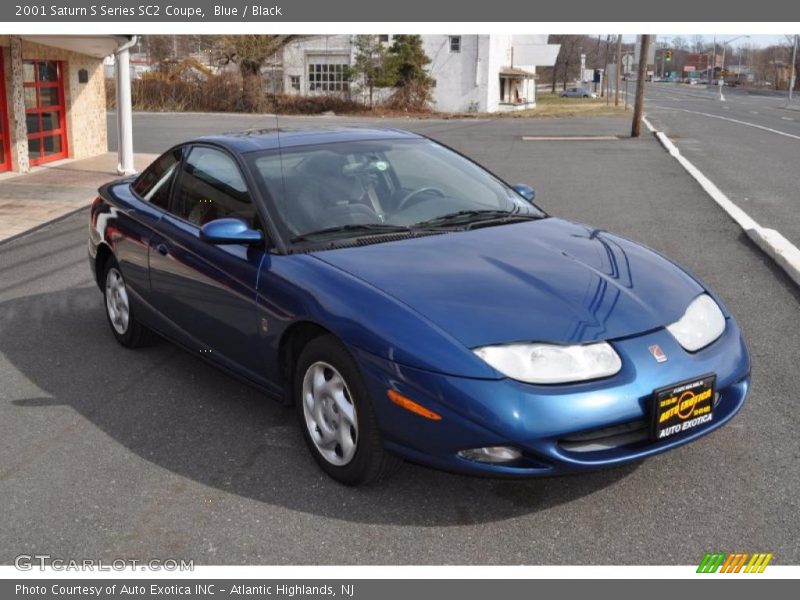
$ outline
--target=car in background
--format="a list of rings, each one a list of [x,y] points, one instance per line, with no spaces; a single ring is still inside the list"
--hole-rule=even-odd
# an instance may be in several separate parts
[[[597,98],[597,94],[586,88],[580,87],[571,87],[564,90],[560,93],[560,97],[567,97],[590,98]]]
[[[91,208],[88,232],[89,263],[101,292],[111,333],[126,349],[142,346],[156,333],[294,409],[308,449],[322,470],[339,482],[352,485],[378,480],[398,467],[401,458],[450,471],[504,477],[529,477],[585,471],[636,461],[682,446],[721,427],[742,408],[749,386],[750,360],[738,325],[721,300],[695,277],[656,252],[612,233],[548,215],[533,203],[534,191],[525,184],[510,185],[468,158],[428,138],[401,130],[353,129],[248,132],[199,138],[170,148],[138,176],[104,184]],[[131,368],[121,354],[118,369]]]

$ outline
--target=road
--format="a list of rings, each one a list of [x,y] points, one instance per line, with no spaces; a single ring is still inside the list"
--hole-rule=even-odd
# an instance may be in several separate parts
[[[484,163],[506,179],[534,184],[540,204],[551,213],[604,227],[643,242],[684,264],[717,291],[740,321],[754,359],[753,388],[747,404],[733,423],[693,444],[639,464],[581,476],[522,481],[468,478],[408,464],[387,483],[364,489],[345,489],[322,475],[304,447],[292,413],[164,341],[137,352],[118,347],[107,328],[99,290],[92,283],[86,259],[85,212],[0,246],[0,501],[0,563],[9,563],[17,553],[44,553],[67,558],[181,558],[215,564],[697,564],[706,551],[773,551],[775,565],[800,562],[798,511],[800,492],[796,354],[800,345],[799,292],[649,135],[637,140],[522,142],[521,135],[625,133],[627,119],[593,120],[405,121],[406,126],[426,130]],[[236,118],[167,117],[137,116],[137,150],[149,152],[203,131],[237,126]]]
[[[653,125],[667,134],[685,155],[732,200],[763,226],[776,229],[800,248],[800,186],[797,181],[800,165],[800,110],[785,109],[786,97],[750,95],[739,90],[724,89],[725,101],[720,101],[716,90],[706,92],[704,87],[662,83],[654,83],[647,88],[646,111]]]

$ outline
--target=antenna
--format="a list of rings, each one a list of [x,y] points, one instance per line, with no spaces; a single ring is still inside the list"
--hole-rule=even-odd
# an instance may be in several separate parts
[[[285,75],[283,65],[283,53],[287,46],[282,44],[276,54],[272,64],[272,94],[274,111],[276,135],[281,175],[281,192],[285,202],[286,194],[286,184],[280,134],[279,107],[278,99],[277,95],[278,91],[278,81],[275,75],[278,53],[281,53],[280,61],[281,67],[280,73],[281,79],[280,83],[283,88]],[[285,204],[283,202],[276,204]]]

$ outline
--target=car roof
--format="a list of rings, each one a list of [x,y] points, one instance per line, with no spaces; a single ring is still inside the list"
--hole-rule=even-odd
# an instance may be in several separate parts
[[[243,154],[250,152],[328,143],[374,140],[403,139],[423,139],[420,135],[399,129],[346,127],[328,128],[323,127],[295,129],[294,128],[255,129],[238,132],[204,136],[192,141],[211,143],[225,147],[232,151]]]

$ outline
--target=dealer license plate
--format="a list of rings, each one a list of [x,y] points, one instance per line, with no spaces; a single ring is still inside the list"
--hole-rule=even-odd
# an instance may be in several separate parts
[[[714,374],[686,381],[655,390],[653,394],[653,414],[652,437],[657,440],[662,440],[709,423],[713,420],[713,410],[715,391],[716,376]]]

